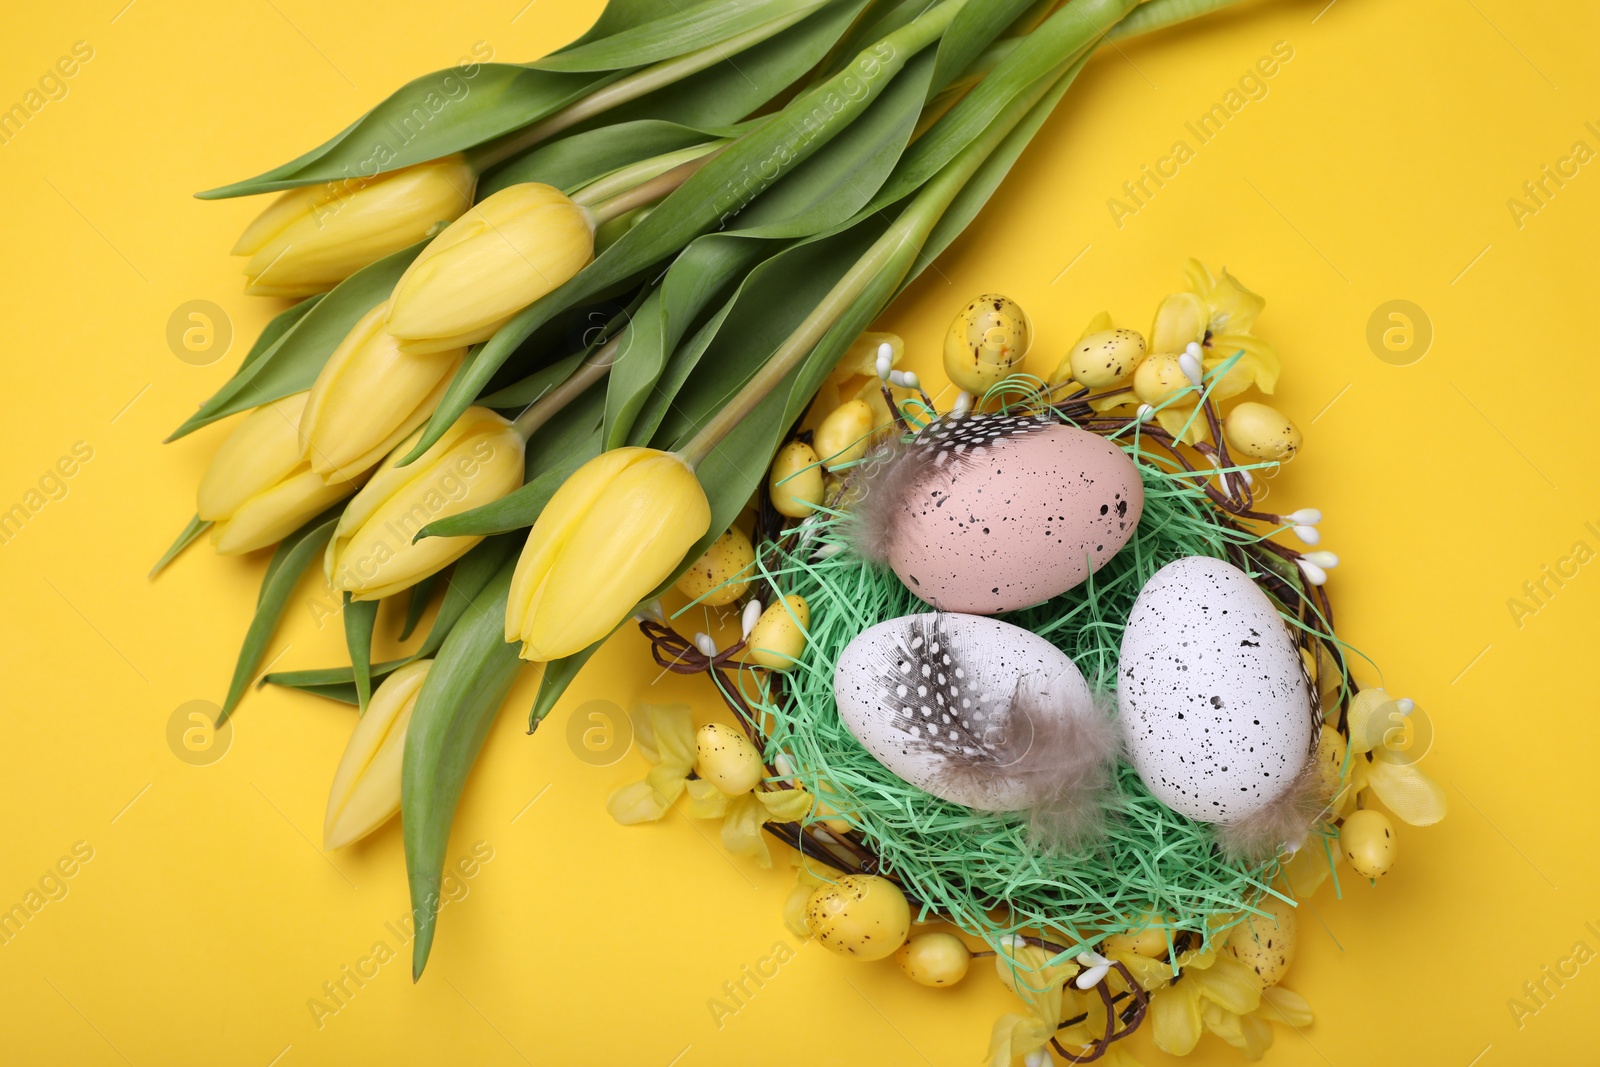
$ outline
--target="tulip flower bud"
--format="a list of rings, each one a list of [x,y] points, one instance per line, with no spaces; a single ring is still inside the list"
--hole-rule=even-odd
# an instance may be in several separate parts
[[[200,483],[197,495],[197,515],[214,524],[211,537],[217,552],[227,555],[240,554],[273,545],[356,488],[356,481],[327,481],[312,470],[302,457],[298,428],[308,395],[304,391],[263,406],[248,414],[218,450]]]
[[[498,191],[477,204],[438,235],[419,255],[394,288],[387,325],[388,331],[403,341],[406,352],[422,353],[459,347],[487,339],[520,310],[568,281],[594,257],[593,220],[584,209],[553,187],[539,183],[521,183]]]
[[[423,239],[436,223],[453,221],[471,206],[477,176],[459,154],[368,178],[357,177],[291,190],[281,195],[245,229],[232,253],[248,257],[246,292],[253,295],[299,298],[326,291],[361,268]]]
[[[532,529],[520,557],[508,596],[505,635],[507,640],[523,642],[522,658],[544,662],[575,654],[604,637],[678,568],[685,555],[710,528],[710,504],[692,469],[676,454],[646,448],[627,447],[604,452],[577,469],[552,496]]]
[[[401,780],[405,735],[420,692],[433,660],[423,660],[404,665],[388,675],[373,693],[365,713],[357,722],[336,771],[330,793],[324,828],[325,849],[333,850],[353,842],[379,828],[400,810]]]
[[[455,561],[483,539],[469,536],[413,538],[426,524],[502,498],[523,485],[525,445],[508,421],[484,407],[470,407],[431,448],[410,465],[397,465],[420,438],[420,430],[401,443],[346,508],[325,553],[325,571],[334,588],[350,592],[354,600],[377,600],[409,587]]]
[[[335,350],[313,384],[300,423],[301,438],[312,470],[329,479],[354,476],[369,470],[431,416],[466,355],[465,347],[424,355],[401,352],[398,341],[383,329],[389,306],[385,301],[362,317]]]

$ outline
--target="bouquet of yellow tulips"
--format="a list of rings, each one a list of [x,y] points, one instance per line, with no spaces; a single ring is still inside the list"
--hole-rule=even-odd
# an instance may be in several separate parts
[[[269,322],[228,382],[171,436],[240,415],[198,488],[196,514],[156,569],[205,533],[224,555],[274,548],[222,713],[235,712],[299,576],[317,564],[343,597],[350,666],[270,675],[268,680],[355,703],[363,713],[331,788],[326,829],[328,848],[354,841],[400,811],[416,925],[413,971],[420,976],[433,940],[445,846],[463,784],[523,660],[544,665],[530,724],[541,721],[596,647],[713,546],[765,480],[776,451],[863,330],[973,220],[1098,46],[1221,8],[1223,0],[614,0],[586,35],[528,64],[467,63],[415,79],[318,148],[253,178],[200,194],[207,198],[278,193],[238,241],[250,293],[294,301]],[[441,584],[438,614],[417,652],[398,661],[371,662],[372,632],[380,600],[408,596],[407,636]]]

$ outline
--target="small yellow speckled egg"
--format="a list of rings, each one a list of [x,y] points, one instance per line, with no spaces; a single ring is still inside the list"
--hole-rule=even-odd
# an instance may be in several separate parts
[[[957,387],[971,393],[982,394],[994,385],[1020,370],[1032,342],[1032,327],[1028,316],[1016,302],[1000,294],[986,294],[969,303],[955,318],[946,335],[943,360],[947,375]]]
[[[1223,435],[1230,448],[1253,458],[1275,460],[1291,459],[1302,444],[1302,434],[1290,419],[1269,405],[1248,401],[1239,403],[1228,412],[1223,421]]]
[[[947,932],[925,932],[913,937],[897,951],[896,958],[903,972],[914,982],[929,987],[947,987],[958,983],[967,972],[972,953],[960,938]]]
[[[782,515],[792,518],[804,518],[810,515],[822,501],[824,493],[823,471],[814,448],[804,442],[795,440],[784,445],[775,457],[769,477],[769,494],[775,509]]]
[[[708,606],[722,606],[732,603],[746,592],[755,556],[750,539],[735,526],[718,538],[706,552],[676,583],[677,589],[692,600]]]
[[[1250,915],[1230,932],[1225,949],[1252,970],[1262,988],[1274,986],[1282,980],[1293,961],[1297,943],[1297,908],[1291,903],[1269,895],[1258,901],[1256,907],[1266,915]]]
[[[1340,848],[1345,858],[1359,875],[1371,879],[1379,878],[1391,868],[1395,860],[1396,842],[1392,824],[1386,816],[1374,809],[1361,809],[1353,812],[1345,818],[1339,837]]]
[[[892,955],[906,941],[911,919],[909,906],[900,888],[887,879],[871,875],[846,875],[833,884],[821,886],[813,892],[806,906],[806,924],[818,943],[838,954],[866,961],[880,960]]]
[[[1320,781],[1319,791],[1322,798],[1330,799],[1337,795],[1342,786],[1342,774],[1346,753],[1346,744],[1342,735],[1331,725],[1324,724],[1321,728],[1315,761]]]
[[[697,734],[695,771],[701,778],[710,782],[725,794],[736,796],[749,792],[764,778],[765,770],[760,755],[747,737],[736,728],[718,723],[710,723],[700,728]]]
[[[1138,399],[1145,404],[1158,405],[1186,389],[1191,388],[1192,384],[1180,366],[1178,354],[1158,353],[1146,358],[1138,364],[1133,377],[1133,389]],[[1191,396],[1185,403],[1192,408],[1195,397]]]
[[[863,400],[856,399],[845,402],[825,417],[814,433],[814,451],[822,460],[824,466],[831,471],[859,460],[865,455],[875,423],[875,417],[871,406]]]
[[[802,596],[790,595],[767,606],[752,629],[747,640],[747,659],[759,665],[775,670],[786,670],[795,665],[805,650],[807,640],[806,627],[810,626],[809,605]]]
[[[1137,918],[1128,932],[1109,936],[1105,940],[1101,950],[1106,954],[1122,954],[1131,953],[1155,959],[1164,957],[1168,951],[1168,936],[1165,926],[1165,917],[1158,915],[1146,915]]]
[[[1080,340],[1069,353],[1068,360],[1070,375],[1063,375],[1093,389],[1104,389],[1122,382],[1132,374],[1146,352],[1144,338],[1134,330],[1118,328],[1096,332]]]

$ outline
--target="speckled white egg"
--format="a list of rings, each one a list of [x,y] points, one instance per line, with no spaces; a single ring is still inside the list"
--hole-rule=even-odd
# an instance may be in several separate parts
[[[898,576],[923,601],[943,611],[991,615],[1036,604],[1076,587],[1113,557],[1131,538],[1142,514],[1144,488],[1132,460],[1115,444],[1089,431],[1030,416],[977,415],[939,421],[924,429],[908,447],[914,460],[921,455],[920,474],[898,489],[886,558]]]
[[[1178,813],[1209,823],[1228,823],[1247,817],[1286,794],[1306,761],[1313,741],[1314,713],[1302,665],[1288,628],[1269,599],[1242,570],[1217,559],[1195,556],[1178,559],[1157,571],[1142,588],[1126,626],[1120,650],[1118,694],[1120,720],[1129,757],[1152,794]]]
[[[926,613],[884,621],[856,635],[840,656],[835,667],[834,692],[841,720],[862,745],[892,772],[922,790],[967,807],[990,811],[1018,811],[1043,801],[1051,780],[1032,765],[1070,717],[1097,714],[1090,688],[1070,658],[1044,638],[1022,628],[987,617],[950,613]]]

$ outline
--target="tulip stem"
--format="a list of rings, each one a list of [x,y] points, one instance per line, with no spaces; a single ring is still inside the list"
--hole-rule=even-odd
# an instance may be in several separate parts
[[[836,0],[804,0],[794,10],[742,33],[695,51],[654,64],[611,83],[534,124],[468,151],[468,162],[480,173],[551,137],[593,117],[722,62],[774,36]]]
[[[698,159],[731,143],[732,137],[712,140],[683,149],[649,158],[606,175],[574,191],[570,198],[576,203],[583,206],[595,205],[659,176],[686,162]]]
[[[685,183],[689,178],[723,150],[720,145],[711,151],[689,159],[660,174],[599,202],[589,204],[586,208],[595,227],[635,209],[661,200]]]
[[[617,358],[623,334],[619,333],[583,361],[573,374],[529,405],[513,422],[513,431],[525,442],[542,426],[590,387],[604,377]]]

